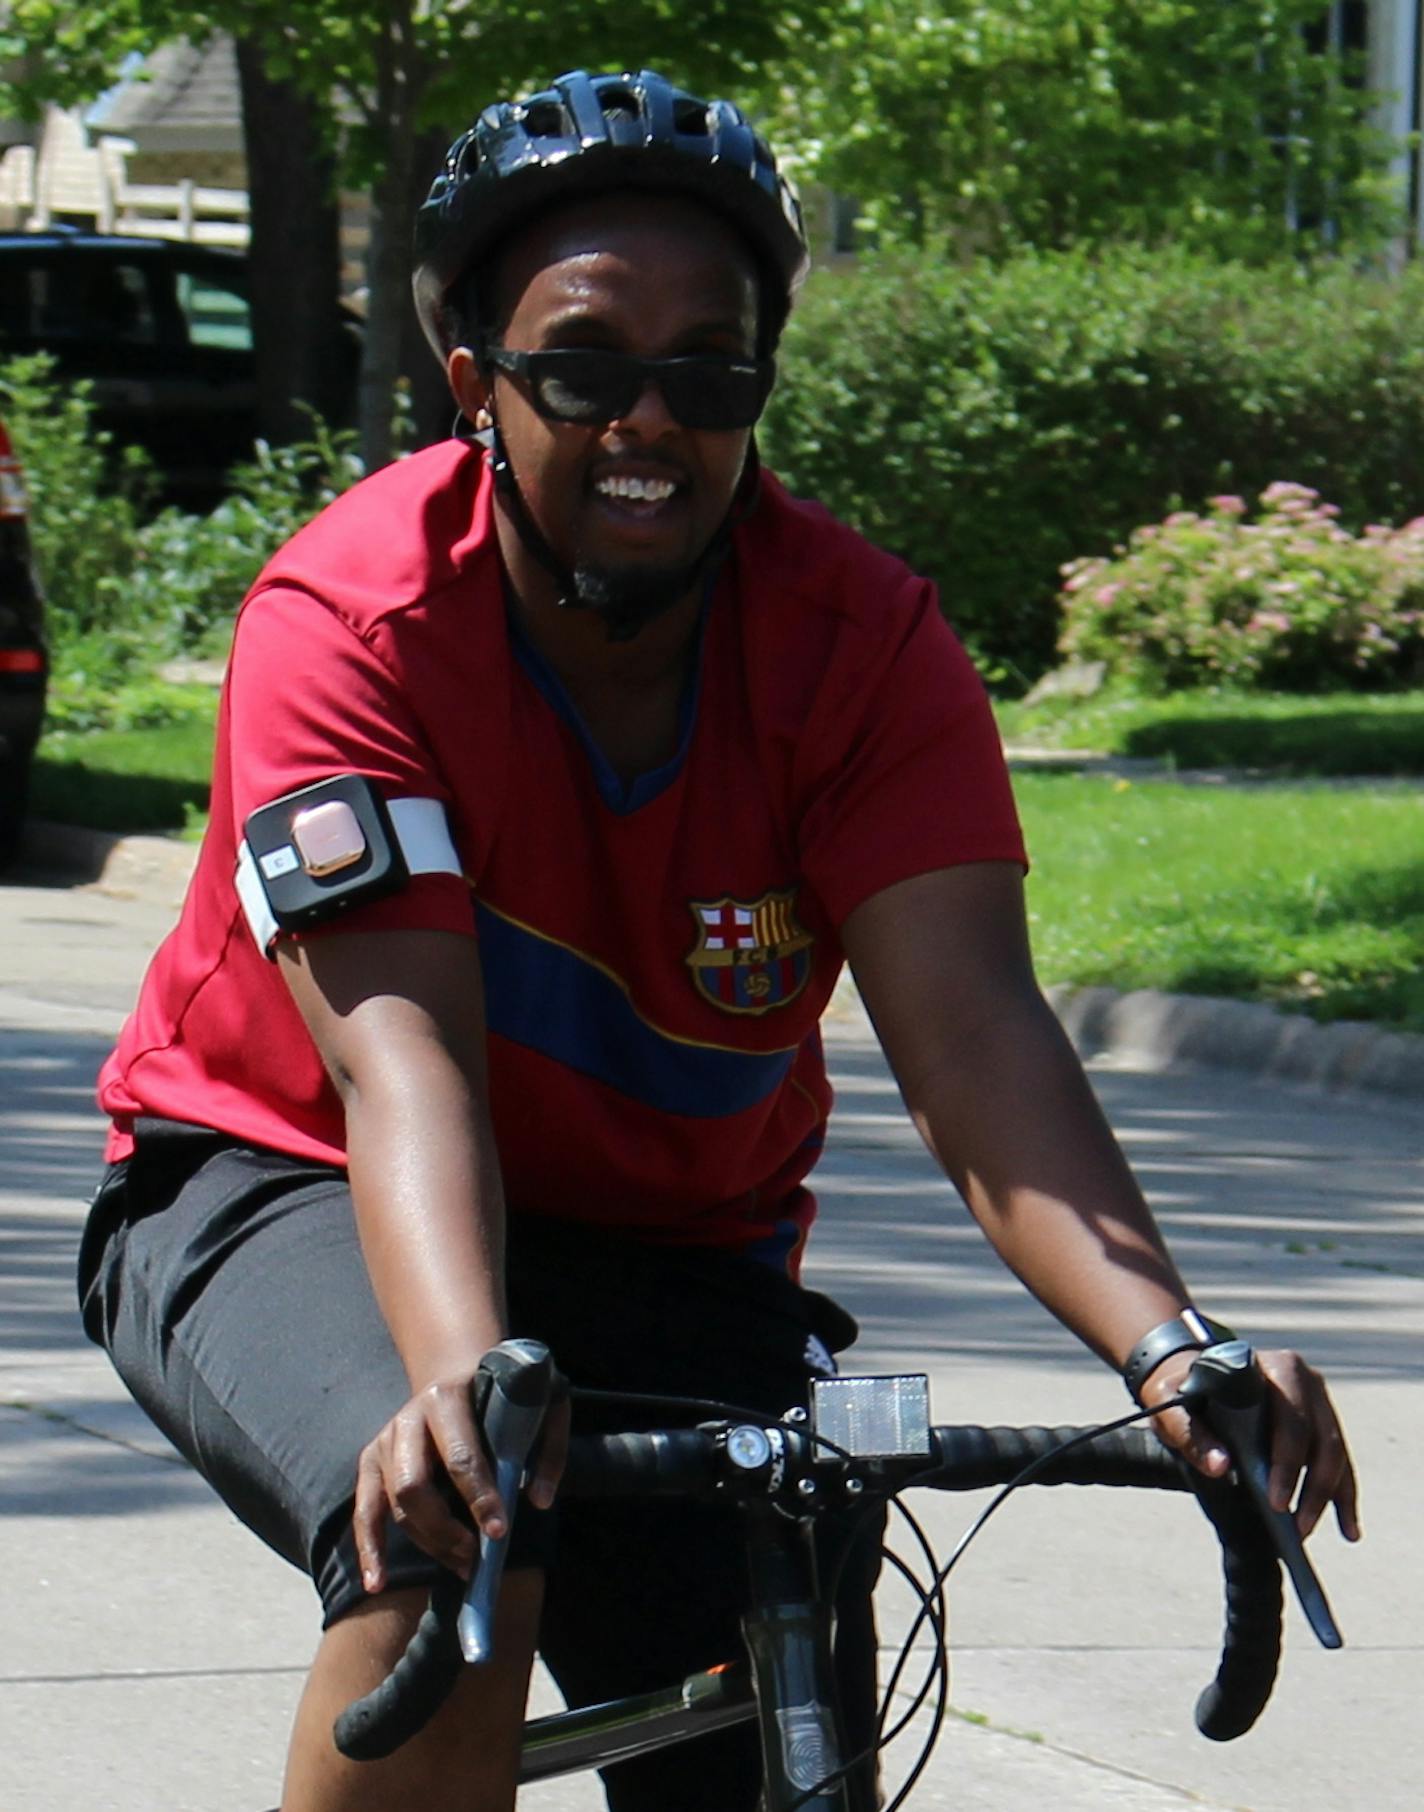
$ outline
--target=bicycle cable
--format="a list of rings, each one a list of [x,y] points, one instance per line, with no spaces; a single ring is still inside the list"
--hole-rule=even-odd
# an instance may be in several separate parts
[[[931,1607],[936,1603],[948,1577],[986,1524],[1013,1492],[1027,1484],[1066,1453],[1105,1434],[1113,1433],[1177,1408],[1190,1408],[1188,1398],[1178,1395],[1148,1409],[1142,1408],[1115,1420],[1080,1431],[1058,1443],[1030,1463],[1004,1485],[966,1531],[943,1566],[934,1557],[935,1575],[928,1590],[917,1580],[910,1581],[922,1604],[900,1646],[900,1656],[891,1677],[893,1687],[922,1627],[928,1620],[933,1631],[939,1627]],[[942,1734],[948,1707],[948,1665],[942,1673],[941,1690],[920,1754],[885,1812],[897,1812],[929,1763]],[[795,1812],[883,1748],[890,1738],[878,1735],[875,1743],[867,1746],[792,1802],[787,1812]],[[911,1515],[899,1502],[901,1493],[933,1480],[933,1468],[911,1478],[888,1498],[908,1519]]]
[[[945,1649],[948,1633],[948,1611],[942,1584],[926,1587],[895,1551],[885,1548],[885,1557],[898,1568],[924,1605],[927,1598],[934,1600],[927,1616],[936,1643],[931,1665],[913,1699],[894,1727],[887,1732],[884,1728],[901,1674],[907,1665],[910,1651],[903,1645],[883,1694],[877,1730],[879,1746],[883,1748],[898,1737],[917,1713],[928,1695],[939,1667],[947,1667]],[[932,1581],[938,1570],[938,1560],[925,1533],[903,1504],[896,1502],[895,1507],[912,1527],[929,1567]]]
[[[844,1778],[901,1733],[922,1706],[937,1678],[939,1687],[927,1734],[916,1760],[884,1812],[897,1812],[927,1767],[942,1734],[948,1711],[949,1669],[945,1656],[946,1614],[944,1584],[975,1539],[1008,1498],[1073,1449],[1178,1408],[1190,1408],[1189,1399],[1180,1395],[1077,1433],[1056,1443],[1004,1484],[956,1544],[948,1560],[941,1565],[919,1523],[901,1501],[902,1494],[934,1479],[933,1467],[914,1476],[884,1498],[908,1521],[933,1572],[928,1588],[897,1555],[882,1546],[882,1554],[902,1573],[921,1604],[904,1638],[880,1707],[875,1740],[791,1802],[788,1812],[795,1812]],[[572,1399],[714,1415],[740,1419],[800,1435],[852,1464],[857,1457],[798,1420],[718,1400],[655,1394],[576,1388],[570,1394]],[[889,1734],[884,1733],[890,1702],[922,1628],[928,1623],[935,1638],[935,1655],[913,1703]],[[831,1577],[836,1586],[854,1540],[853,1532],[848,1538]],[[859,1514],[866,1516],[876,1505],[867,1504]]]

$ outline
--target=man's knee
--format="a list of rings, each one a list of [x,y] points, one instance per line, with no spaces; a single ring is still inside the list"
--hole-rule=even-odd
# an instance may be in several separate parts
[[[288,1765],[283,1812],[473,1812],[505,1812],[513,1805],[525,1703],[542,1599],[543,1574],[529,1568],[507,1573],[502,1587],[493,1660],[487,1666],[461,1670],[453,1692],[422,1732],[384,1761],[351,1763],[336,1750],[331,1727],[343,1708],[377,1687],[403,1654],[425,1608],[427,1593],[417,1588],[389,1591],[362,1601],[324,1632],[298,1713]]]

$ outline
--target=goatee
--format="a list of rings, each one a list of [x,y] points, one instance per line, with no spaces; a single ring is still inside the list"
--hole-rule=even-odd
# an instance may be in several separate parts
[[[634,639],[646,625],[666,612],[683,599],[695,583],[703,562],[674,567],[632,566],[613,568],[584,564],[574,567],[574,595],[566,601],[571,607],[591,610],[602,619],[609,642],[625,642]]]

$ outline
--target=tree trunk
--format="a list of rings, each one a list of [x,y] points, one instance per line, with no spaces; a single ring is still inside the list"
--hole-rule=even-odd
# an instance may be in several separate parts
[[[426,341],[407,284],[402,347],[402,369],[410,383],[415,448],[422,447],[448,437],[457,411],[443,370]],[[442,165],[448,146],[464,123],[454,122],[420,132],[413,147],[410,213],[406,244],[410,246],[415,214],[428,195],[432,181]]]
[[[250,268],[252,317],[257,373],[259,433],[272,442],[283,443],[310,437],[312,424],[301,403],[331,421],[350,416],[357,348],[342,326],[339,308],[340,240],[334,164],[321,139],[319,105],[288,83],[268,77],[260,47],[239,41],[237,48],[251,212]]]
[[[389,462],[394,452],[392,413],[395,385],[403,374],[406,324],[411,313],[410,276],[417,107],[429,72],[415,45],[411,1],[397,2],[389,13],[383,38],[377,50],[376,112],[387,157],[371,191],[371,223],[367,262],[368,307],[360,386],[360,434],[362,454],[368,473]]]

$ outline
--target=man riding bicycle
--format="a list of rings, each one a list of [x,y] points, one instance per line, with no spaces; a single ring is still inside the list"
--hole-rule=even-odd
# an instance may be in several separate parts
[[[376,474],[329,508],[271,561],[241,608],[220,718],[210,827],[179,925],[158,953],[100,1087],[115,1129],[80,1263],[85,1318],[140,1402],[246,1522],[316,1581],[326,1622],[291,1740],[285,1812],[510,1807],[527,1674],[536,1643],[571,1701],[635,1690],[724,1657],[737,1638],[738,1558],[722,1517],[706,1510],[553,1508],[565,1420],[548,1430],[503,1587],[496,1661],[467,1674],[427,1731],[387,1762],[350,1764],[331,1745],[332,1719],[400,1656],[438,1564],[469,1572],[478,1528],[505,1527],[470,1400],[479,1357],[508,1332],[545,1339],[574,1384],[713,1397],[784,1412],[855,1335],[849,1316],[797,1281],[830,1101],[817,1024],[848,961],[919,1130],[1008,1265],[1149,1404],[1167,1400],[1209,1338],[1030,968],[1022,895],[1024,853],[989,705],[928,584],[759,469],[753,435],[806,256],[798,207],[765,144],[732,105],[702,102],[647,73],[564,77],[541,95],[488,109],[453,147],[418,221],[416,303],[469,431]],[[1346,1536],[1356,1535],[1354,1476],[1324,1384],[1292,1353],[1264,1355],[1275,1411],[1273,1494],[1309,1529],[1332,1500]],[[755,1736],[740,1728],[608,1772],[616,1812],[750,1812],[758,1794]],[[873,1541],[859,1540],[840,1575],[837,1655],[853,1752],[874,1728]],[[1210,1473],[1228,1463],[1208,1434],[1173,1410],[1159,1431]]]

